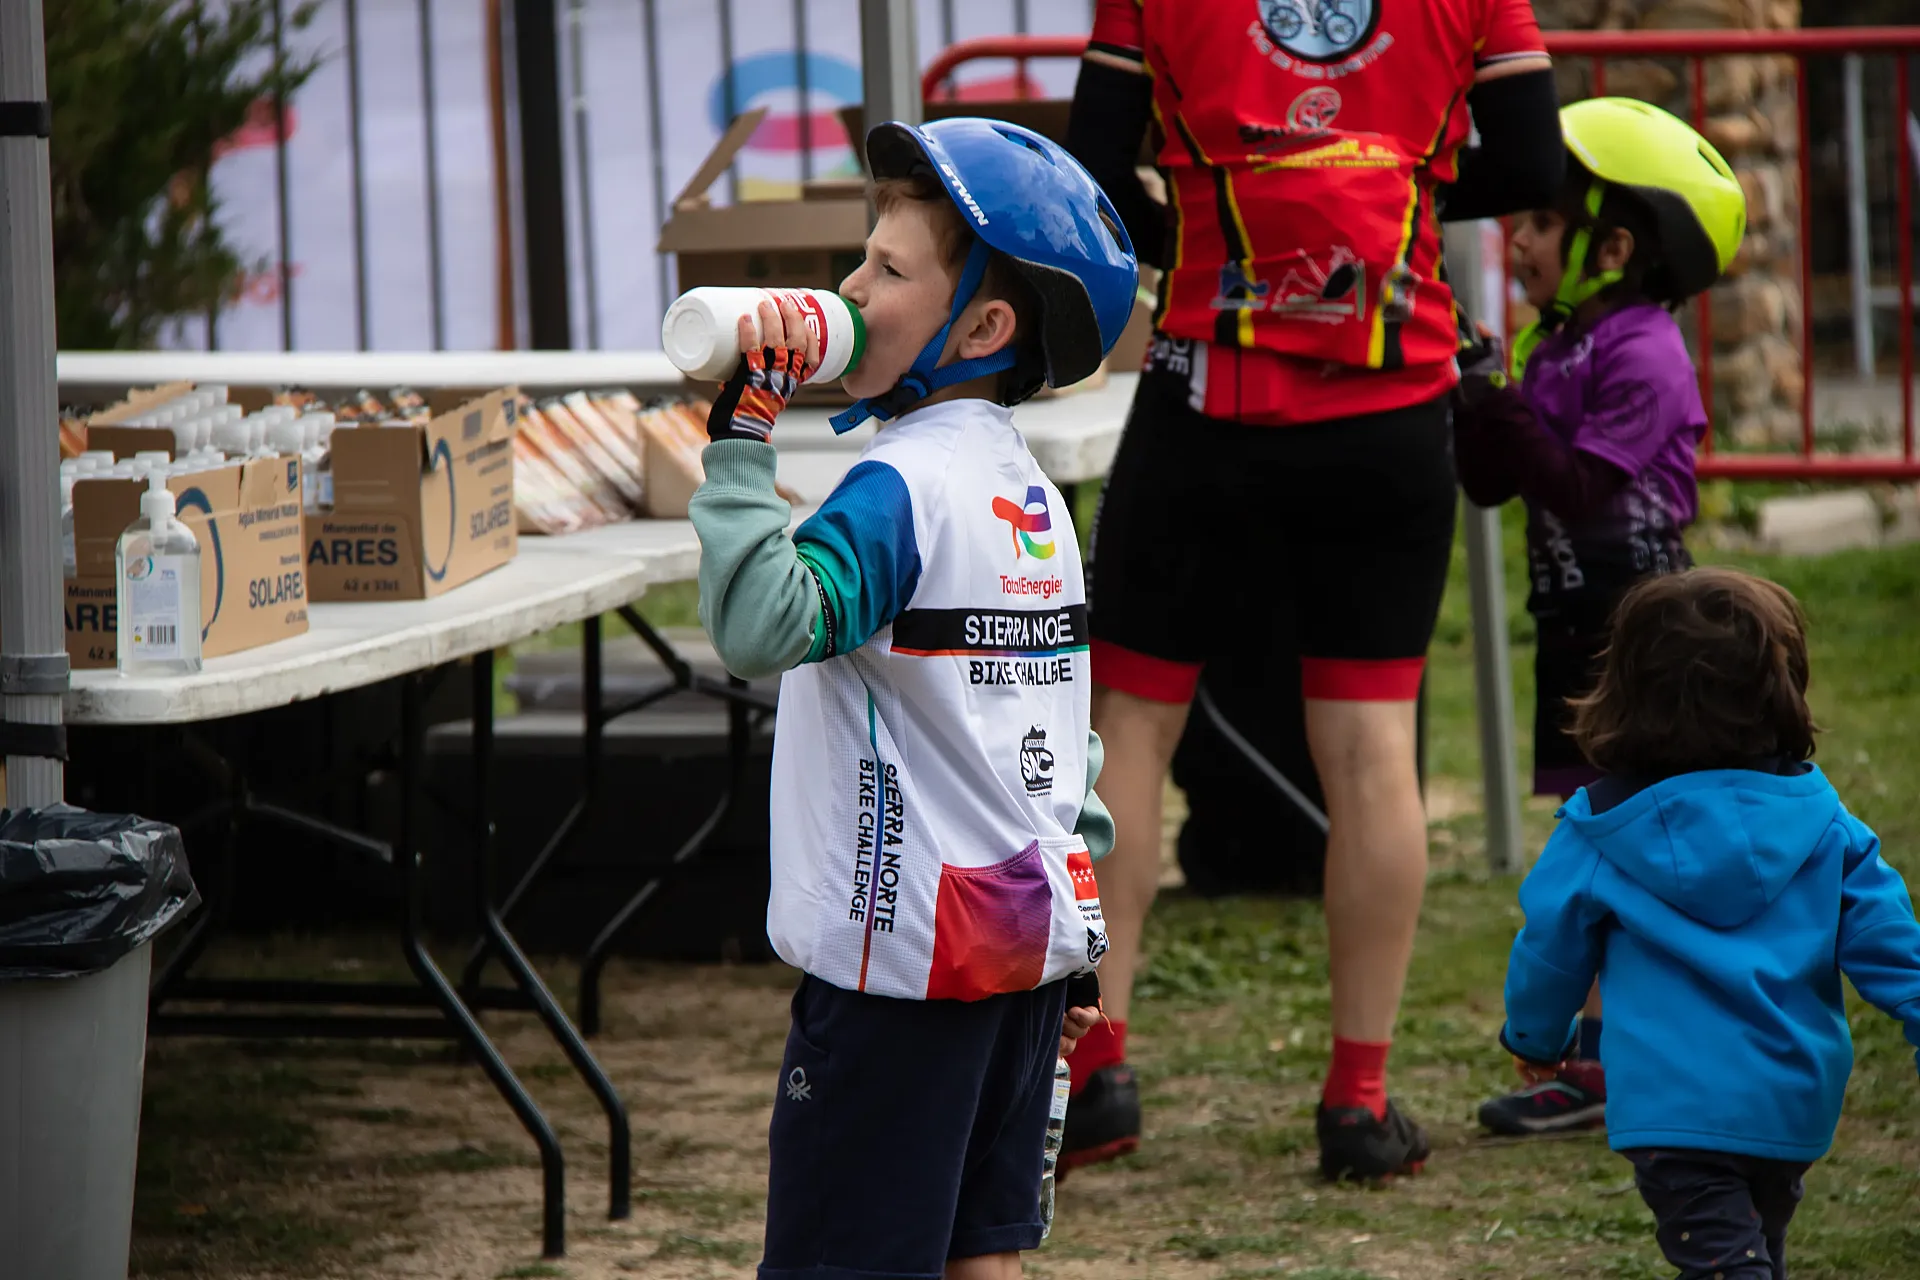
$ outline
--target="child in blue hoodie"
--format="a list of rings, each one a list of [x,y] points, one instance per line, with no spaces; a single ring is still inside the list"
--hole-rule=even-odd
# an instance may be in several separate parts
[[[1809,672],[1802,612],[1783,587],[1728,568],[1703,568],[1646,580],[1621,601],[1598,688],[1575,704],[1574,737],[1603,776],[1560,809],[1561,823],[1519,892],[1526,922],[1511,951],[1502,1041],[1528,1079],[1546,1079],[1571,1050],[1576,1016],[1597,974],[1608,1015],[1602,1054],[1610,1085],[1606,1119],[1611,1146],[1633,1162],[1638,1188],[1656,1217],[1659,1246],[1685,1279],[1754,1280],[1785,1277],[1784,1233],[1802,1193],[1801,1175],[1831,1146],[1852,1061],[1841,974],[1920,1046],[1920,927],[1904,880],[1880,857],[1878,837],[1850,813],[1813,763],[1814,727],[1804,697]]]

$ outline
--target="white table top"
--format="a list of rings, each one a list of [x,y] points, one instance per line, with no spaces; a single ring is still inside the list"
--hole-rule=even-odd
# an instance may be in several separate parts
[[[650,586],[688,579],[697,573],[699,547],[690,522],[641,520],[564,538],[524,537],[515,561],[435,599],[408,602],[310,604],[308,633],[262,647],[208,660],[200,673],[189,677],[123,678],[114,670],[75,671],[66,700],[65,717],[69,724],[151,724],[192,722],[243,714],[374,683],[497,648],[638,600]]]
[[[176,351],[62,352],[57,355],[57,380],[63,392],[118,393],[128,388],[174,381],[275,386],[288,384],[349,393],[358,389],[520,386],[531,393],[583,390],[609,386],[673,389],[683,386],[683,378],[660,351],[239,352]]]
[[[435,599],[411,602],[311,604],[306,635],[207,661],[202,672],[187,678],[123,678],[113,670],[73,672],[65,720],[72,724],[148,724],[192,722],[242,714],[366,685],[494,649],[638,600],[649,587],[696,577],[700,548],[689,522],[635,521],[559,538],[525,537],[516,561]],[[1023,405],[1016,418],[1037,458],[1056,483],[1072,484],[1104,476],[1114,455],[1138,376],[1123,374],[1102,389]],[[799,410],[783,416],[774,437],[782,449],[779,475],[811,505],[822,500],[853,462],[873,428],[833,437],[825,410]]]

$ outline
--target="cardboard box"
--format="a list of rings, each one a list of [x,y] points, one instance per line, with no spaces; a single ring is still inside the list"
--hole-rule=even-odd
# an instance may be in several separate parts
[[[425,424],[338,427],[329,441],[335,505],[332,513],[309,519],[307,565],[310,597],[319,602],[432,598],[511,561],[517,553],[513,452],[517,415],[517,391],[497,390],[489,392],[441,391],[429,398],[433,415]]]
[[[863,188],[849,191],[816,190],[812,199],[744,202],[715,207],[708,191],[765,118],[767,108],[757,108],[738,116],[672,203],[669,218],[659,235],[658,250],[676,254],[680,290],[709,285],[833,289],[862,262],[870,215]]]
[[[263,458],[169,480],[180,517],[196,536],[201,551],[203,656],[214,657],[257,647],[306,632],[308,624],[300,460]],[[117,617],[114,558],[119,537],[139,515],[140,480],[82,479],[73,488],[77,576],[66,581],[66,648],[74,669],[109,668],[117,664]],[[125,458],[142,449],[159,448],[169,431],[106,426],[90,429],[90,444]]]

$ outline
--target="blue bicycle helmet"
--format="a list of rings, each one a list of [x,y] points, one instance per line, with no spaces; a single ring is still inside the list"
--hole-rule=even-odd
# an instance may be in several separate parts
[[[1045,385],[1061,387],[1090,377],[1120,337],[1132,313],[1138,280],[1136,253],[1113,205],[1088,172],[1059,145],[1029,130],[998,120],[959,116],[915,127],[892,121],[875,126],[867,137],[868,169],[875,181],[926,174],[938,179],[976,237],[957,284],[948,319],[891,392],[857,403],[833,419],[836,431],[846,431],[871,416],[887,421],[941,388],[1016,367],[1020,354],[1010,347],[987,357],[936,367],[951,328],[979,288],[992,250],[1007,256],[1032,289],[1040,306],[1039,350],[1044,364],[1006,397],[1015,404]]]

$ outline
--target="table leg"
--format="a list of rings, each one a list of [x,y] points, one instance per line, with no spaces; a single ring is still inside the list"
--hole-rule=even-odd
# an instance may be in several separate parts
[[[606,1113],[609,1129],[609,1217],[619,1221],[631,1213],[631,1165],[630,1132],[624,1105],[615,1088],[507,928],[493,900],[493,870],[495,859],[495,829],[491,809],[491,769],[494,752],[494,719],[492,702],[494,655],[486,650],[473,658],[473,786],[475,895],[488,950],[497,956]]]
[[[414,675],[403,679],[402,713],[400,829],[395,854],[402,876],[403,918],[402,948],[409,966],[516,1115],[539,1149],[543,1175],[543,1257],[559,1257],[565,1254],[564,1154],[551,1126],[427,951],[421,938],[422,896],[417,838],[415,789],[420,779],[423,735],[420,686]]]
[[[582,622],[583,712],[582,794],[498,906],[499,917],[506,921],[546,870],[563,855],[597,802],[604,751],[604,731],[607,720],[602,695],[604,684],[602,619],[597,615]],[[491,952],[490,937],[484,930],[471,949],[462,975],[461,989],[470,995],[478,990]]]
[[[587,1036],[600,1031],[600,977],[615,942],[633,919],[664,886],[669,873],[695,858],[729,814],[735,798],[743,789],[752,727],[750,712],[755,700],[743,680],[728,676],[728,713],[729,777],[725,791],[710,815],[672,855],[666,871],[653,877],[620,908],[591,943],[582,962],[580,981],[580,1022]],[[688,670],[682,679],[705,680]],[[684,669],[685,663],[674,653],[673,657]]]

